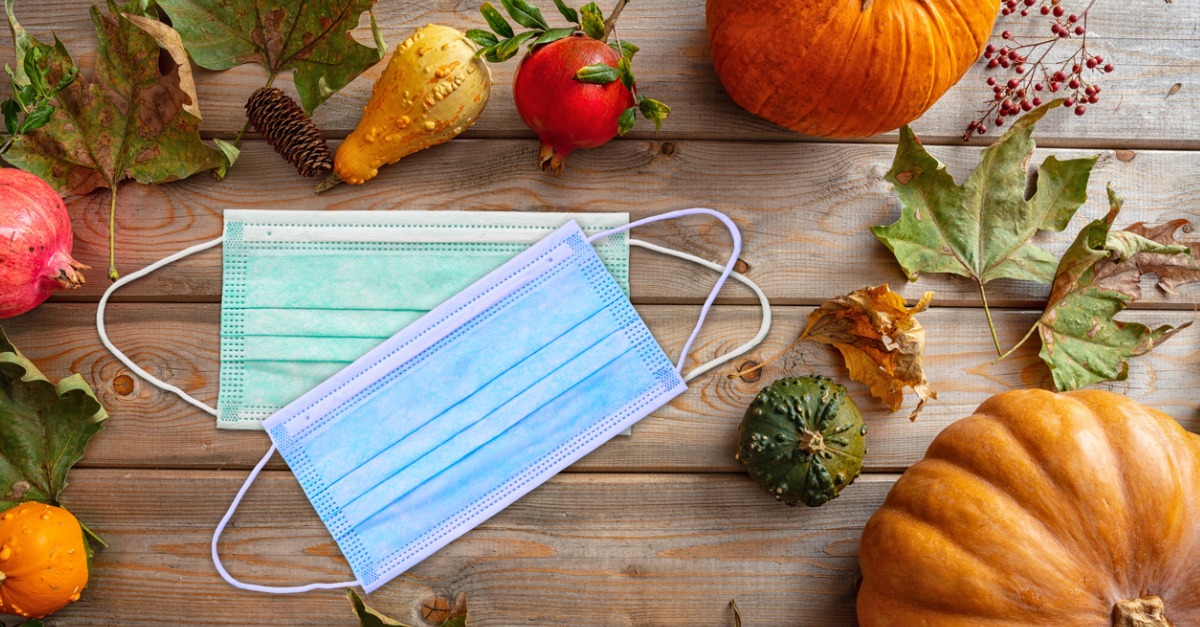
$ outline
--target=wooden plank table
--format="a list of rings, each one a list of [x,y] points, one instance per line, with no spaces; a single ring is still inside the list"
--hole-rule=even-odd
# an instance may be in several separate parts
[[[622,17],[622,35],[639,44],[638,81],[675,110],[661,134],[640,130],[601,149],[576,153],[560,180],[535,171],[536,142],[514,112],[509,86],[514,63],[498,66],[492,105],[465,138],[406,159],[363,187],[344,186],[320,197],[258,138],[246,141],[241,159],[223,183],[204,176],[166,186],[123,186],[117,223],[120,268],[126,272],[220,233],[224,208],[355,209],[499,209],[529,211],[628,211],[636,217],[697,204],[726,210],[738,221],[746,240],[743,265],[777,305],[770,338],[745,360],[759,361],[791,343],[813,305],[853,289],[887,281],[912,300],[929,288],[938,296],[923,319],[929,334],[927,368],[939,396],[915,423],[887,410],[848,378],[837,357],[825,347],[803,343],[768,367],[759,383],[711,375],[637,426],[370,597],[378,608],[420,625],[416,605],[432,592],[469,594],[472,625],[730,625],[729,599],[738,599],[748,625],[851,625],[854,621],[857,537],[899,473],[916,461],[937,432],[994,393],[1010,388],[1051,386],[1032,344],[997,365],[973,282],[935,275],[908,286],[891,256],[865,228],[895,219],[899,207],[884,178],[894,150],[895,133],[856,143],[817,142],[780,129],[740,111],[727,98],[709,67],[702,1],[639,0]],[[133,376],[101,347],[94,329],[95,304],[104,288],[108,196],[99,192],[70,200],[78,258],[93,267],[88,286],[3,324],[13,341],[52,378],[82,372],[112,415],[73,475],[65,501],[112,545],[97,554],[92,582],[82,600],[52,617],[51,625],[353,625],[348,605],[336,590],[281,598],[235,590],[218,578],[207,554],[211,531],[268,440],[262,433],[217,431],[211,418]],[[1190,2],[1104,2],[1091,13],[1091,44],[1120,67],[1104,80],[1105,100],[1084,118],[1054,113],[1038,128],[1039,156],[1100,154],[1087,204],[1065,234],[1038,239],[1059,254],[1082,224],[1104,214],[1103,187],[1109,181],[1129,199],[1120,223],[1200,217],[1199,12]],[[766,382],[783,375],[824,373],[846,382],[870,424],[865,477],[821,509],[786,508],[758,490],[733,459],[736,428],[745,405]],[[213,250],[160,271],[118,293],[108,316],[114,342],[148,370],[212,404],[217,396],[220,254]],[[240,578],[269,584],[346,578],[348,567],[285,466],[276,458],[223,538],[227,565]],[[634,250],[632,264],[633,300],[668,353],[678,351],[713,277],[685,265]],[[1200,426],[1200,403],[1194,393],[1200,351],[1197,330],[1187,330],[1149,356],[1133,360],[1128,381],[1103,386],[1161,408],[1193,430]],[[979,66],[914,127],[959,177],[973,167],[979,148],[957,139],[987,92]],[[265,78],[256,65],[219,73],[197,72],[206,136],[230,138],[244,122],[242,102]],[[39,38],[55,31],[84,66],[95,61],[95,40],[85,0],[18,5],[20,21]],[[479,26],[478,1],[381,0],[375,15],[393,46],[419,25],[432,21],[463,28]],[[728,288],[690,359],[697,364],[740,343],[757,329],[758,312],[748,289]],[[988,286],[1002,343],[1014,343],[1035,319],[1048,291],[1045,286],[1003,280]],[[716,260],[726,248],[722,229],[690,221],[649,226],[638,236]],[[332,138],[344,137],[355,125],[379,66],[319,108],[315,119]],[[1168,300],[1147,282],[1146,297],[1124,319],[1177,324],[1192,320],[1197,289]],[[1016,21],[1013,30],[1032,32],[1034,20]],[[0,61],[12,61],[7,41]]]

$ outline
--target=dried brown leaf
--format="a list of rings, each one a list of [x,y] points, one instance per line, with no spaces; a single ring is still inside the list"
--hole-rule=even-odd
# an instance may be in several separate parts
[[[842,353],[852,379],[868,385],[872,394],[897,412],[903,403],[903,388],[912,388],[919,397],[918,405],[910,415],[910,420],[915,420],[927,400],[937,396],[930,387],[922,366],[926,332],[914,315],[926,309],[934,295],[928,291],[913,308],[907,308],[904,298],[894,293],[887,284],[855,291],[847,295],[828,301],[809,314],[807,327],[801,337],[834,346]]]

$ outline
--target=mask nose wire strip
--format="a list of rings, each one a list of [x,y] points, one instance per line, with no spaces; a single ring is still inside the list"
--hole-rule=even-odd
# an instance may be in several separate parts
[[[275,594],[285,594],[300,593],[320,589],[338,589],[353,586],[362,586],[361,582],[357,580],[345,582],[327,583],[314,583],[297,586],[267,586],[243,583],[232,577],[224,567],[219,556],[218,547],[219,539],[247,491],[277,449],[273,443],[266,454],[257,464],[250,473],[236,495],[227,511],[218,524],[214,532],[211,543],[211,556],[216,569],[222,578],[231,585],[237,588],[251,591]]]
[[[729,231],[732,239],[733,247],[730,257],[723,269],[720,276],[706,300],[700,312],[697,323],[683,348],[676,366],[676,371],[681,373],[690,351],[719,292],[732,272],[735,264],[741,252],[742,241],[739,229],[733,221],[724,214],[709,208],[691,208],[668,212],[635,221],[625,225],[596,234],[588,238],[589,244],[605,237],[632,229],[646,224],[693,215],[709,215],[721,221]]]
[[[682,377],[686,383],[702,375],[748,352],[760,344],[769,333],[772,322],[772,310],[766,295],[756,283],[741,273],[734,272],[729,276],[749,287],[758,298],[762,311],[761,324],[758,332],[753,338],[727,353],[695,368]],[[640,240],[630,238],[628,242],[630,246],[641,248],[692,262],[719,272],[724,268],[716,263],[693,255]]]
[[[123,277],[111,284],[100,299],[96,314],[96,326],[102,344],[123,364],[146,381],[165,391],[174,393],[188,403],[214,416],[218,413],[216,409],[194,398],[179,388],[158,379],[137,365],[127,356],[113,345],[106,332],[104,313],[109,299],[117,289],[150,273],[178,260],[222,244],[224,237],[222,236],[185,249],[152,263],[144,268]]]

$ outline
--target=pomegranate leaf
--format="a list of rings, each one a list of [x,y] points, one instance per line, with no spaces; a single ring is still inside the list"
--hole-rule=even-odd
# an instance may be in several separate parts
[[[533,41],[532,46],[539,46],[571,36],[576,30],[573,28],[553,28],[545,31],[535,40]]]
[[[166,11],[196,64],[209,70],[223,70],[251,62],[261,64],[271,76],[290,69],[304,110],[309,115],[323,102],[367,69],[383,58],[386,46],[372,16],[370,23],[375,42],[373,47],[358,43],[349,32],[357,26],[361,16],[374,6],[374,0],[311,0],[304,2],[289,0],[257,0],[253,2],[230,2],[226,0],[158,0],[158,4]]]
[[[633,89],[635,82],[630,59],[627,57],[621,56],[618,62],[618,68],[621,80],[627,89]]]
[[[636,115],[638,111],[638,107],[634,106],[624,110],[618,120],[618,132],[621,136],[627,134],[634,126],[636,122]]]
[[[580,20],[578,12],[574,9],[565,4],[564,0],[554,0],[555,5],[564,18],[570,23],[579,24]]]
[[[580,26],[582,30],[587,36],[600,40],[604,40],[606,33],[606,27],[602,10],[598,6],[595,2],[591,2],[581,8],[581,17]]]
[[[201,171],[224,168],[231,164],[230,153],[203,143],[199,134],[200,117],[195,90],[183,49],[161,48],[170,54],[160,56],[160,42],[131,20],[141,18],[154,23],[154,10],[135,0],[122,8],[110,0],[108,15],[92,6],[91,15],[99,41],[95,80],[78,79],[66,86],[54,99],[57,108],[44,127],[18,137],[4,158],[12,164],[43,178],[62,193],[86,194],[102,186],[111,190],[110,225],[115,214],[117,187],[128,178],[147,185],[183,179]],[[46,76],[51,82],[58,81],[75,65],[63,45],[48,46],[30,38],[31,45],[43,51]],[[116,279],[114,234],[110,231],[110,279]]]
[[[1122,199],[1110,188],[1108,192],[1111,208],[1107,215],[1085,227],[1059,263],[1050,298],[1043,314],[1035,326],[1043,343],[1039,355],[1050,369],[1056,386],[1061,392],[1103,381],[1125,380],[1128,373],[1128,359],[1145,353],[1192,323],[1176,327],[1165,325],[1152,329],[1142,324],[1119,321],[1113,317],[1140,296],[1140,281],[1143,274],[1164,272],[1171,287],[1200,279],[1200,273],[1187,245],[1178,244],[1172,234],[1187,221],[1175,221],[1163,227],[1146,227],[1140,224],[1130,230],[1112,231],[1111,227],[1122,206]]]
[[[59,78],[53,82],[47,77],[52,67],[46,62],[47,50],[16,21],[13,10],[13,0],[5,0],[5,8],[16,53],[16,70],[5,64],[5,70],[11,81],[12,95],[0,103],[0,112],[3,116],[5,129],[10,137],[0,148],[0,153],[6,152],[17,135],[39,129],[48,123],[55,110],[50,101],[76,79],[78,71],[72,64],[57,68]],[[62,44],[56,40],[54,48],[61,49]]]
[[[614,82],[620,78],[620,74],[618,69],[603,63],[586,66],[576,72],[575,79],[583,83],[596,84],[606,84]]]
[[[492,32],[480,29],[471,29],[465,32],[467,37],[483,48],[495,45],[499,43],[499,39]]]
[[[108,415],[88,385],[78,373],[53,383],[11,343],[0,328],[0,413],[4,418],[0,423],[0,510],[5,510],[27,500],[57,505],[67,482],[68,471],[81,458],[90,439],[101,430]]]
[[[1062,231],[1086,199],[1086,188],[1096,156],[1062,161],[1049,156],[1038,169],[1036,192],[1026,200],[1027,166],[1035,146],[1032,136],[1037,121],[1062,101],[1055,101],[1039,107],[1019,119],[996,143],[982,151],[980,164],[962,185],[957,185],[942,163],[928,153],[908,126],[902,128],[893,166],[887,175],[900,200],[902,217],[892,225],[871,227],[872,233],[892,251],[910,281],[916,281],[921,272],[948,273],[968,277],[978,283],[987,309],[983,286],[993,279],[1008,278],[1050,283],[1054,280],[1055,258],[1030,240],[1038,231]]]
[[[500,12],[489,2],[485,2],[481,7],[481,12],[486,21],[491,29],[498,35],[505,38],[512,38],[515,34],[512,28]]]
[[[661,129],[662,124],[670,114],[671,110],[667,105],[657,100],[649,98],[639,98],[638,103],[638,107],[642,114],[645,118],[654,122],[657,131]]]
[[[526,31],[508,39],[502,41],[494,47],[492,53],[498,61],[503,62],[515,56],[523,44],[534,36],[539,34],[538,31]],[[489,53],[485,53],[485,57],[490,61]]]
[[[545,20],[539,9],[525,0],[501,0],[502,5],[515,22],[528,28],[544,30],[549,28],[548,24]]]
[[[636,53],[641,50],[639,46],[625,41],[619,40],[608,44],[625,58],[631,61]]]

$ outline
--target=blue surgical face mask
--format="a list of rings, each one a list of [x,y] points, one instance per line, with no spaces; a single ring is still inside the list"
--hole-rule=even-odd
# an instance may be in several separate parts
[[[737,227],[723,215],[704,208],[670,213],[589,237],[572,221],[435,308],[269,418],[264,424],[274,445],[253,470],[214,533],[211,549],[218,571],[232,586],[277,594],[358,584],[370,593],[686,390],[686,380],[755,346],[770,325],[767,311],[758,338],[682,377],[682,366],[710,307],[741,251]],[[730,229],[734,250],[725,266],[700,262],[722,272],[676,365],[667,358],[592,245],[642,223],[700,213],[717,217]],[[244,494],[277,448],[351,565],[357,581],[282,587],[243,584],[226,573],[218,554],[218,539]]]

